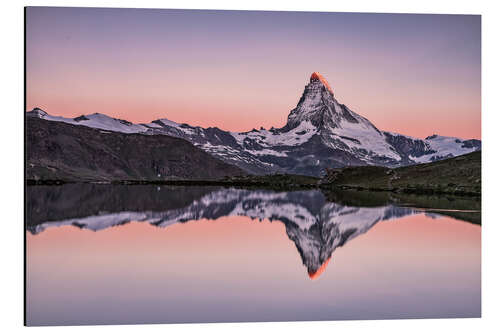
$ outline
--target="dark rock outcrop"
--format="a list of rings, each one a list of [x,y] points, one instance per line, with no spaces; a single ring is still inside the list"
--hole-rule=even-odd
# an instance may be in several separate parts
[[[82,181],[143,180],[192,179],[218,179],[226,176],[243,175],[243,171],[235,166],[224,163],[184,140],[163,135],[154,136],[139,134],[124,134],[40,119],[36,117],[27,117],[26,121],[27,133],[27,179],[40,180],[56,179],[70,181]]]

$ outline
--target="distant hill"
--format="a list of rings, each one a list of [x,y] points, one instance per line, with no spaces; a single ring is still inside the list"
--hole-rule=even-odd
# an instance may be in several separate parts
[[[418,193],[440,193],[481,195],[481,150],[468,154],[435,162],[391,169],[382,167],[371,166],[351,167],[340,169],[329,169],[326,176],[322,181],[322,187],[360,188],[374,190],[388,190]]]
[[[98,181],[127,180],[144,180],[149,181],[175,179],[213,179],[246,174],[241,169],[217,159],[185,140],[164,135],[158,135],[128,134],[46,120],[35,117],[26,117],[27,172],[26,176],[28,180]]]

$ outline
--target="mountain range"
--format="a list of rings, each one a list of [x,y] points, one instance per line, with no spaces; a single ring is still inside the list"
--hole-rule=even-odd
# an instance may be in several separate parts
[[[232,132],[213,127],[206,128],[177,123],[166,118],[155,120],[149,123],[137,124],[98,113],[71,118],[53,116],[38,108],[27,112],[27,116],[79,126],[85,126],[100,130],[100,133],[111,135],[115,132],[126,134],[161,135],[183,139],[220,160],[253,174],[288,173],[315,176],[322,176],[326,168],[339,168],[347,166],[372,165],[394,167],[430,162],[470,153],[481,149],[481,140],[441,136],[435,134],[422,139],[396,133],[379,130],[373,123],[337,101],[331,86],[321,74],[314,72],[311,76],[297,105],[289,114],[285,125],[280,128],[256,129],[246,132]]]
[[[244,171],[233,165],[228,164],[212,156],[185,140],[165,135],[126,134],[122,133],[105,131],[83,126],[76,126],[60,122],[53,122],[31,117],[26,122],[27,143],[26,148],[27,161],[26,166],[26,176],[28,180],[41,181],[49,180],[66,181],[102,181],[145,180],[150,181],[184,179],[196,180],[217,179],[230,176],[245,175]]]

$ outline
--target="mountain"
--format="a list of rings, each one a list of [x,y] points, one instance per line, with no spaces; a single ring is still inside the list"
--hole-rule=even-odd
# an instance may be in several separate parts
[[[68,118],[52,116],[37,108],[27,113],[28,116],[124,133],[139,133],[147,135],[166,135],[184,139],[221,160],[254,174],[281,173],[290,173],[314,176],[321,176],[326,168],[337,168],[347,166],[372,165],[392,167],[403,166],[440,160],[476,151],[481,149],[481,140],[464,140],[459,138],[434,135],[422,139],[380,130],[368,120],[337,101],[332,88],[321,74],[314,72],[311,76],[297,105],[289,114],[286,124],[280,128],[266,129],[262,128],[240,133],[225,131],[215,127],[206,128],[177,123],[167,119],[159,119],[147,124],[134,124],[125,120],[112,118],[102,114],[83,115],[75,118]]]
[[[27,155],[26,179],[41,180],[92,181],[131,180],[201,179],[218,179],[230,175],[234,176],[246,174],[236,166],[225,163],[196,147],[185,140],[164,135],[153,136],[138,134],[127,134],[99,129],[44,120],[37,117],[28,117],[26,123],[27,135],[26,139]],[[99,124],[107,124],[120,127],[113,122],[107,122],[109,117],[99,115],[89,120]],[[123,126],[133,128],[134,125],[123,122]],[[46,116],[39,110],[35,110],[39,115]]]
[[[111,186],[87,184],[71,184],[62,186],[41,186],[29,187],[27,195],[29,222],[27,228],[33,234],[41,233],[48,228],[66,226],[73,226],[83,229],[98,231],[126,224],[132,221],[148,223],[163,228],[176,224],[197,221],[215,220],[226,216],[245,216],[251,219],[277,221],[284,224],[287,235],[294,243],[311,278],[317,278],[325,268],[336,248],[343,246],[356,237],[366,232],[379,222],[419,213],[418,210],[390,205],[369,207],[354,207],[327,201],[321,191],[316,190],[288,192],[277,192],[265,190],[225,189],[214,189],[207,193],[207,190],[193,187],[172,189],[167,187],[137,186]],[[121,198],[133,198],[138,200],[129,200],[124,202]]]

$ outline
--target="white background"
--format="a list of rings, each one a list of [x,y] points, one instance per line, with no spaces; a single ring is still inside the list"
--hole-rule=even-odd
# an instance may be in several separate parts
[[[1,259],[0,325],[5,333],[19,330],[56,331],[98,332],[112,330],[130,332],[137,330],[144,331],[195,332],[201,330],[208,332],[232,332],[236,330],[246,332],[262,331],[315,332],[355,332],[363,330],[373,332],[433,332],[438,331],[469,332],[500,332],[499,308],[500,222],[496,215],[499,184],[500,160],[499,156],[500,108],[498,100],[500,94],[499,73],[500,51],[500,28],[499,1],[421,0],[416,1],[376,0],[319,1],[309,0],[268,0],[238,1],[164,1],[17,1],[2,1],[0,9],[1,57],[0,117],[1,153],[1,210],[0,233]],[[483,319],[357,321],[274,323],[159,325],[62,327],[23,328],[23,172],[24,150],[23,134],[24,100],[23,82],[24,26],[23,9],[25,5],[44,6],[73,6],[226,9],[333,11],[366,12],[482,14],[482,126],[483,154],[483,225],[482,230],[483,252],[482,275]]]

